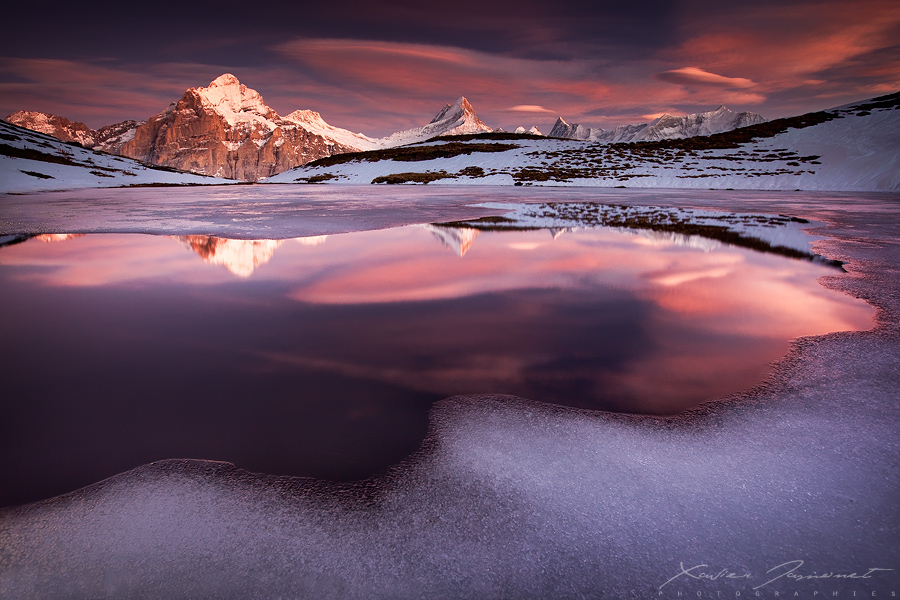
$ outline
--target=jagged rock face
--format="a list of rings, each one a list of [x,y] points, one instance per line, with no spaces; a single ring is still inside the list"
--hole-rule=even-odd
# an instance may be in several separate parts
[[[765,122],[764,118],[757,113],[747,112],[736,113],[722,105],[715,110],[678,117],[666,113],[649,123],[635,124],[616,127],[612,130],[605,130],[598,128],[586,128],[579,124],[568,124],[560,116],[550,133],[551,137],[586,140],[609,143],[640,141],[654,141],[668,139],[675,139],[726,132],[742,127]]]
[[[559,117],[548,135],[551,137],[586,140],[590,138],[591,129],[585,127],[579,124],[569,124],[561,117]]]
[[[137,128],[133,137],[118,148],[118,153],[132,158],[188,171],[247,181],[255,181],[332,154],[359,150],[306,130],[301,123],[284,119],[264,103],[259,93],[242,85],[233,75],[225,74],[212,82],[208,88],[190,88],[178,102]]]
[[[30,111],[19,111],[9,116],[6,120],[11,123],[31,130],[50,135],[62,141],[78,143],[86,148],[100,150],[111,153],[118,153],[119,147],[133,136],[134,130],[144,123],[131,120],[102,127],[98,130],[94,130],[80,122],[74,122],[62,117],[46,113]]]
[[[97,132],[80,122],[74,122],[59,116],[41,112],[29,111],[19,111],[8,116],[5,120],[15,125],[52,136],[65,142],[75,142],[87,148],[93,148],[97,142]]]
[[[144,121],[127,120],[123,122],[105,126],[96,131],[96,144],[93,148],[115,154],[118,154],[121,146],[126,142],[132,139],[138,127],[144,124]]]

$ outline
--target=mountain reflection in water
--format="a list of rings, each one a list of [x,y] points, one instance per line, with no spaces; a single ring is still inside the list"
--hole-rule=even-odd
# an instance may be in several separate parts
[[[223,265],[231,272],[241,277],[249,277],[257,267],[268,262],[274,254],[276,249],[283,244],[286,240],[236,240],[200,235],[176,236],[176,238],[199,255],[208,263]],[[325,242],[327,235],[297,238],[293,240],[304,245],[317,245]]]
[[[289,240],[229,240],[199,236],[159,237],[140,235],[87,235],[56,244],[19,243],[0,249],[1,332],[11,344],[4,367],[4,417],[0,426],[1,480],[0,506],[55,495],[154,460],[177,457],[227,460],[250,470],[336,479],[362,478],[382,471],[416,450],[426,431],[428,410],[435,401],[454,394],[505,393],[584,408],[669,415],[760,382],[794,337],[870,327],[873,311],[861,301],[824,289],[816,279],[838,271],[822,265],[679,235],[604,229],[503,231],[430,225]],[[214,269],[183,249],[184,245],[212,264],[226,267]]]

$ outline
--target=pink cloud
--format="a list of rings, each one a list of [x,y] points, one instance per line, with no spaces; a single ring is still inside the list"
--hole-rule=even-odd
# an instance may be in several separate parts
[[[728,88],[747,88],[753,86],[754,82],[749,79],[736,77],[729,77],[712,73],[696,67],[685,67],[662,72],[655,75],[660,80],[683,85],[704,85]]]
[[[551,110],[539,105],[515,105],[504,110],[514,112],[537,113],[551,113],[555,112]]]
[[[896,33],[900,25],[900,4],[892,0],[863,0],[851,3],[826,0],[812,4],[787,4],[775,7],[749,3],[737,5],[727,22],[715,15],[696,15],[681,26],[683,41],[665,52],[665,58],[689,64],[698,64],[715,73],[738,73],[756,83],[752,91],[763,95],[798,90],[797,102],[809,101],[811,87],[813,94],[835,91],[842,95],[864,97],[875,89],[863,78],[875,78],[879,80],[874,86],[886,91],[900,89],[900,64],[867,57],[896,44]],[[677,69],[667,72],[670,79],[686,81],[692,77]]]

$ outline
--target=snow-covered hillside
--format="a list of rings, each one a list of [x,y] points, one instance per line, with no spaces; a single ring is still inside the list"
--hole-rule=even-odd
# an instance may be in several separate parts
[[[651,142],[609,144],[574,140],[525,138],[511,134],[491,134],[436,141],[345,157],[335,156],[268,178],[266,183],[316,182],[343,183],[441,183],[495,185],[561,185],[660,188],[900,191],[900,93],[816,113],[763,123],[715,135]]]
[[[16,193],[53,190],[163,184],[192,185],[234,183],[231,181],[182,172],[92,150],[70,143],[63,142],[53,137],[0,121],[0,193]]]
[[[357,133],[330,125],[324,120],[318,112],[311,110],[297,110],[282,118],[282,120],[294,123],[312,133],[323,137],[343,146],[360,150],[378,149],[381,145],[378,140],[369,137],[361,133]]]

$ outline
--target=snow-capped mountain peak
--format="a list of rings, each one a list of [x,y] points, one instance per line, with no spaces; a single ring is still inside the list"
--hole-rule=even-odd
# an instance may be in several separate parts
[[[306,124],[319,127],[328,126],[319,112],[307,109],[303,109],[299,110],[296,110],[282,118],[284,119],[299,124]]]
[[[478,118],[473,107],[466,98],[461,96],[455,103],[446,105],[434,118],[431,122],[424,126],[398,132],[379,140],[380,145],[388,147],[419,142],[435,137],[441,136],[474,134],[494,131]]]
[[[215,79],[210,83],[209,88],[220,88],[236,86],[240,86],[241,85],[237,77],[230,73],[224,73]]]
[[[192,88],[195,93],[226,119],[230,125],[234,125],[238,122],[256,120],[260,117],[267,120],[277,118],[275,111],[266,105],[261,95],[257,91],[242,85],[234,75],[226,73],[213,80],[208,87]]]
[[[475,116],[475,112],[473,107],[465,97],[461,96],[454,104],[448,104],[434,117],[430,123],[435,123],[452,118],[456,118],[457,119],[467,114]]]
[[[526,130],[524,126],[518,126],[514,131],[515,134],[521,134],[519,135],[525,134],[532,135],[545,136],[539,129],[537,125],[533,125],[530,129]]]

